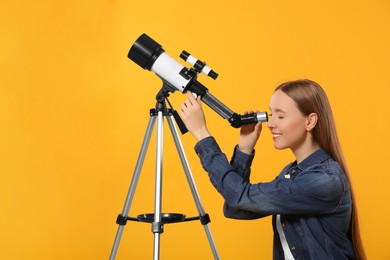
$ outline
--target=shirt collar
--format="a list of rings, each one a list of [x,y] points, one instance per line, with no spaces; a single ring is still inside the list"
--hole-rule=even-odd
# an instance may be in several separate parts
[[[309,167],[315,164],[318,164],[332,157],[326,152],[326,151],[321,148],[314,152],[306,158],[299,164],[297,166],[300,170],[304,170]],[[296,162],[294,162],[294,165],[296,165]]]

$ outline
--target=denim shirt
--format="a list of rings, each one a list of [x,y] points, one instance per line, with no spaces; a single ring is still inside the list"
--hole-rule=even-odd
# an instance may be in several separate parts
[[[273,215],[274,243],[273,258],[277,260],[285,258],[275,223],[275,216],[280,213],[282,227],[290,249],[295,259],[313,259],[317,260],[326,259],[355,259],[354,249],[350,237],[350,226],[352,203],[350,187],[345,174],[338,163],[334,160],[322,149],[317,150],[298,165],[294,162],[287,165],[273,181],[250,184],[250,167],[254,157],[254,153],[249,155],[241,152],[236,146],[230,164],[213,137],[208,137],[196,143],[195,150],[199,157],[203,168],[208,172],[210,180],[213,185],[225,200],[224,207],[225,217],[237,219],[255,219]],[[289,178],[285,178],[285,174],[289,174]]]

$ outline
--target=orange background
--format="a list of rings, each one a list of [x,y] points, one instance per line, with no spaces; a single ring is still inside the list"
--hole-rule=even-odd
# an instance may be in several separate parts
[[[127,58],[127,52],[139,35],[146,33],[162,45],[168,54],[181,62],[179,55],[183,49],[209,64],[220,76],[215,82],[202,74],[198,79],[209,88],[210,92],[237,113],[247,109],[267,110],[269,99],[275,86],[284,81],[302,78],[310,78],[320,83],[327,92],[332,104],[341,140],[350,169],[357,196],[363,239],[369,259],[390,259],[389,239],[390,225],[388,220],[390,191],[388,187],[389,106],[390,82],[390,2],[386,0],[362,1],[211,1],[88,1],[3,1],[0,10],[0,171],[0,259],[108,259],[117,229],[116,217],[122,210],[149,116],[149,109],[155,106],[155,95],[161,87],[161,82],[153,73],[143,70]],[[237,221],[224,218],[221,210],[223,201],[211,185],[193,150],[195,141],[189,134],[181,137],[204,208],[211,217],[210,227],[222,259],[272,259],[272,234],[270,218],[252,221]],[[161,236],[161,259],[213,259],[202,225],[196,222],[165,225],[165,231]],[[164,139],[164,165],[163,212],[184,212],[190,216],[198,214],[166,124]],[[258,146],[252,177],[254,182],[271,180],[293,157],[289,151],[275,151],[270,133],[265,129]],[[127,222],[116,259],[151,259],[153,251],[153,235],[149,224]],[[130,212],[132,216],[153,211],[154,187],[155,138],[153,136],[147,155]],[[210,129],[229,158],[239,133],[209,108],[205,108]],[[170,101],[176,109],[186,97],[180,93],[173,93]]]

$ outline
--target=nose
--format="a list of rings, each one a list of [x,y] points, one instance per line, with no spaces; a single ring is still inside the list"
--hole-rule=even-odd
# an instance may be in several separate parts
[[[272,117],[270,117],[267,123],[267,127],[270,129],[276,128],[275,127],[274,121]]]

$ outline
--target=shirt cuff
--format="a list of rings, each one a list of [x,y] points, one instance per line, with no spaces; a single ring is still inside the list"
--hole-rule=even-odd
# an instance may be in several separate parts
[[[199,141],[194,147],[195,151],[199,157],[200,159],[208,154],[216,152],[221,152],[221,151],[214,137],[210,136]]]
[[[255,154],[255,149],[252,154],[248,154],[243,152],[238,149],[238,145],[236,145],[234,149],[234,152],[231,161],[232,166],[233,164],[238,166],[242,169],[245,169],[250,167],[254,158]]]

